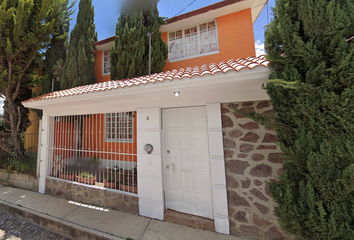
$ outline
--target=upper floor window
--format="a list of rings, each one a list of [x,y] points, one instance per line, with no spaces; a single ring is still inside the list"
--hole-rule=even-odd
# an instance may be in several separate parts
[[[106,50],[108,51],[103,51],[103,75],[111,74],[110,73],[111,64],[110,59],[111,59],[110,56],[110,50]]]
[[[173,60],[185,58],[207,53],[218,51],[218,41],[216,24],[216,20],[207,22],[188,28],[169,33],[169,60]]]
[[[106,113],[105,116],[105,140],[107,141],[126,142],[134,142],[134,116],[134,112],[119,112],[117,113]]]

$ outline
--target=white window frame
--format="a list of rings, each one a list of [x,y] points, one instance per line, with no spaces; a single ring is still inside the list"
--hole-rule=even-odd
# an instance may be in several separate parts
[[[105,52],[109,52],[109,62],[110,66],[108,67],[111,67],[111,63],[110,59],[111,61],[110,54],[110,49],[106,50],[103,50],[102,53],[102,73],[103,77],[105,75],[109,75],[110,73],[110,68],[108,73],[105,73],[105,65],[104,67],[105,61]]]
[[[135,129],[134,128],[134,117],[136,113],[133,111],[129,111],[131,112],[123,112],[105,113],[104,116],[104,136],[105,142],[113,142],[130,143],[134,143],[134,133]],[[116,114],[114,115],[121,114],[125,114],[123,113],[128,113],[127,122],[126,120],[127,126],[130,122],[131,123],[131,127],[127,128],[128,130],[126,134],[128,138],[131,133],[132,138],[131,139],[127,138],[108,138],[107,135],[108,134],[107,131],[108,126],[107,125],[107,114]],[[118,131],[117,130],[118,125],[116,121],[115,123],[116,124],[115,129],[115,133],[113,134],[117,134]],[[129,131],[130,128],[132,130],[130,134],[128,131]],[[121,130],[125,127],[122,127]],[[109,128],[113,128],[112,126]],[[131,114],[131,116],[128,115]],[[109,122],[112,123],[112,122],[113,121]]]
[[[215,19],[210,19],[210,20],[198,23],[198,24],[191,25],[191,26],[178,29],[167,33],[168,41],[168,54],[169,62],[175,62],[194,58],[211,55],[219,53],[219,42],[218,31],[217,20]],[[216,39],[216,51],[212,51],[205,53],[200,53],[201,49],[200,29],[200,25],[211,22],[211,21],[215,21]],[[184,57],[170,60],[170,33],[176,32],[182,30],[183,49],[183,53]],[[197,27],[198,48],[198,50],[199,54],[188,56],[186,56],[185,41],[185,30],[189,28]]]

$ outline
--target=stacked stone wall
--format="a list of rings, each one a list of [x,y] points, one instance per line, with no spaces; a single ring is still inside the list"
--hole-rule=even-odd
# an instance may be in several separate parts
[[[124,194],[120,193],[110,190],[101,189],[96,187],[85,186],[84,184],[75,183],[67,181],[59,180],[51,178],[46,178],[46,194],[62,197],[68,199],[82,203],[84,203],[102,207],[105,207],[113,209],[126,211],[139,214],[139,208],[138,197]]]
[[[28,174],[23,174],[14,172],[10,172],[6,170],[2,169],[0,169],[0,182],[7,184],[10,186],[20,188],[26,189],[28,190],[37,192],[38,190],[39,183],[37,178]]]
[[[282,172],[282,153],[277,143],[276,131],[268,129],[243,115],[234,111],[234,107],[245,111],[254,111],[259,113],[268,114],[272,112],[272,107],[269,101],[261,101],[259,102],[227,103],[221,105],[223,132],[224,148],[226,171],[226,178],[230,226],[230,234],[254,237],[260,239],[281,240],[287,238],[281,230],[277,222],[277,218],[274,214],[274,202],[270,196],[269,189],[267,182],[275,180]]]

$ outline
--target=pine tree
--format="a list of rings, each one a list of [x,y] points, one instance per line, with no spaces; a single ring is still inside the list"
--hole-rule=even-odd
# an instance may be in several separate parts
[[[354,44],[348,40],[354,33],[354,0],[277,0],[274,10],[274,18],[267,28],[265,45],[272,72],[266,88],[274,108],[274,118],[280,145],[284,155],[283,167],[284,171],[279,180],[270,184],[270,190],[278,206],[275,211],[283,228],[300,239],[354,239],[354,100]]]
[[[92,0],[81,0],[79,4],[79,10],[76,24],[70,35],[70,43],[62,74],[59,80],[61,89],[65,89],[89,84],[96,83],[96,78],[94,73],[95,57],[92,50],[96,50],[94,44],[97,40],[97,33],[95,32],[94,15],[94,9],[92,5]]]
[[[151,51],[151,73],[161,72],[165,63],[167,56],[167,45],[161,38],[160,26],[164,23],[163,19],[159,17],[159,13],[157,7],[158,0],[131,0],[125,2],[122,7],[121,14],[117,22],[115,45],[111,51],[111,80],[122,79],[147,75],[149,71],[149,40],[148,33],[153,33],[151,37],[152,50]]]
[[[52,92],[52,80],[57,81],[60,74],[56,72],[59,65],[65,62],[68,44],[68,36],[71,18],[70,17],[73,11],[71,10],[75,3],[75,1],[69,5],[69,0],[64,0],[67,7],[64,11],[62,11],[58,17],[59,24],[55,27],[56,33],[52,36],[50,44],[46,52],[46,59],[44,63],[43,73],[46,76],[42,86],[42,93]],[[59,84],[54,84],[54,91],[60,90]]]
[[[15,154],[19,158],[24,156],[23,148],[21,144],[20,133],[26,125],[22,122],[27,112],[22,111],[23,107],[18,100],[26,100],[20,97],[25,95],[27,90],[34,85],[34,71],[38,69],[38,64],[43,60],[42,53],[50,41],[50,36],[55,34],[55,27],[58,23],[57,19],[60,14],[65,8],[64,0],[20,0],[16,1],[6,0],[0,0],[0,92],[6,99],[7,103],[4,109],[9,117],[10,131],[12,135]],[[4,142],[0,140],[0,148],[6,151],[9,151]]]

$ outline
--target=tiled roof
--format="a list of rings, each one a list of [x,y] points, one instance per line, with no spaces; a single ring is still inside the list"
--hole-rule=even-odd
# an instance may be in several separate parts
[[[261,66],[266,67],[270,64],[263,56],[258,57],[249,57],[245,59],[230,60],[226,62],[221,62],[218,64],[213,63],[206,65],[184,68],[177,70],[168,71],[145,76],[121,80],[116,80],[77,87],[69,89],[54,92],[42,95],[22,102],[25,103],[39,101],[72,96],[81,94],[85,94],[94,92],[107,91],[115,89],[136,86],[150,84],[157,82],[172,81],[177,79],[180,80],[186,78],[191,78],[196,75],[198,76],[213,75],[219,72],[225,73],[229,71],[239,71],[243,69],[252,69]]]
[[[167,19],[166,22],[168,24],[178,21],[204,13],[208,12],[209,11],[224,7],[235,3],[243,1],[244,0],[224,0],[208,6],[180,15]]]
[[[108,38],[95,42],[94,45],[97,46],[107,43],[111,42],[115,40],[116,36],[113,36]]]

